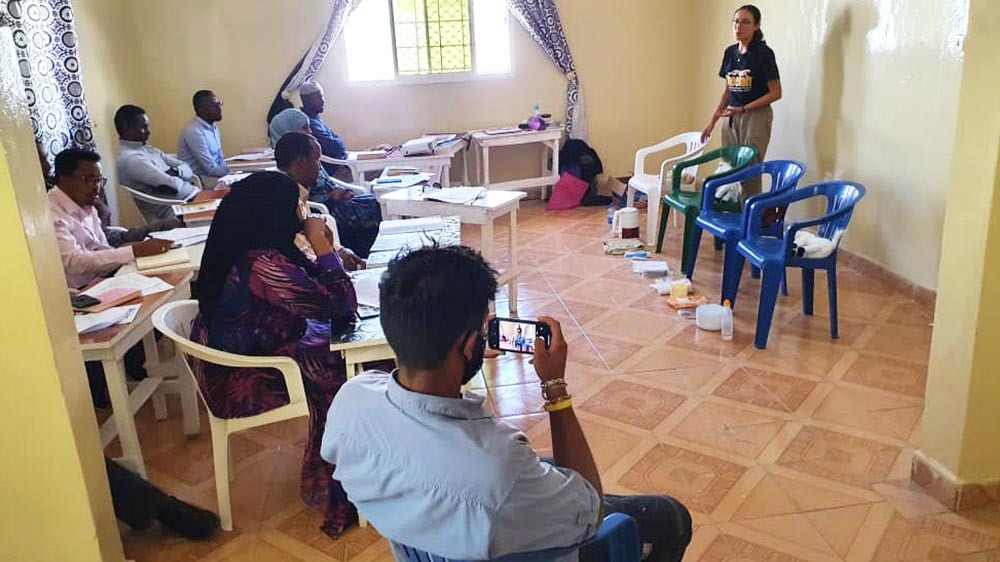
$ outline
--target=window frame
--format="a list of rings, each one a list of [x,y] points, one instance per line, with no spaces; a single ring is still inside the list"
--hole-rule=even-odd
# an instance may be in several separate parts
[[[351,80],[348,74],[346,78],[349,85],[365,86],[390,85],[414,85],[489,81],[499,79],[508,78],[514,74],[514,48],[512,35],[513,29],[512,18],[508,15],[506,23],[509,40],[510,58],[510,63],[507,71],[487,74],[478,74],[477,69],[475,22],[473,0],[463,0],[468,4],[469,16],[469,22],[471,71],[412,74],[399,74],[396,37],[395,16],[391,0],[383,0],[388,6],[392,56],[394,77],[390,79]]]

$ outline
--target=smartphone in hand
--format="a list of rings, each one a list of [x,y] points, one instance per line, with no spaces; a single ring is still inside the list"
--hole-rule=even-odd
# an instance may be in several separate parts
[[[488,326],[488,344],[490,348],[499,350],[530,354],[534,353],[537,338],[542,338],[547,348],[551,343],[551,330],[547,324],[531,320],[504,318],[492,318]]]

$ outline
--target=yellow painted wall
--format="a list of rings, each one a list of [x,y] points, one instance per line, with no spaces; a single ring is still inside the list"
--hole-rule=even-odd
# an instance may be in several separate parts
[[[9,29],[0,29],[0,240],[0,294],[4,295],[4,313],[0,322],[0,367],[4,388],[0,402],[0,450],[4,451],[0,472],[0,560],[24,562],[78,561],[89,562],[123,560],[122,549],[113,515],[96,425],[67,296],[66,286],[39,169],[26,103]]]
[[[959,479],[976,482],[1000,478],[1000,425],[997,421],[996,405],[1000,399],[1000,378],[996,374],[1000,359],[1000,107],[996,102],[996,92],[1000,90],[1000,81],[995,62],[1000,54],[1000,4],[990,0],[972,0],[968,47],[962,86],[958,130],[943,241],[944,248],[928,378],[922,435],[920,441],[921,450],[951,471]]]
[[[206,86],[220,94],[225,103],[222,130],[224,149],[230,153],[246,147],[266,144],[264,117],[278,86],[323,26],[329,4],[324,0],[299,0],[291,11],[288,3],[259,0],[172,1],[134,0],[128,3],[129,17],[142,24],[142,40],[135,47],[142,69],[136,102],[151,112],[153,144],[172,151],[180,128],[191,118],[190,94]],[[610,5],[599,0],[559,1],[562,19],[579,69],[590,119],[591,139],[612,173],[630,171],[635,148],[676,134],[689,115],[692,101],[686,78],[692,69],[685,49],[695,31],[690,24],[691,4],[682,0],[626,0]],[[457,130],[510,124],[527,118],[535,102],[558,117],[564,114],[565,81],[517,22],[512,22],[513,75],[471,82],[405,86],[348,84],[342,42],[338,43],[318,78],[327,88],[328,106],[325,118],[353,149],[384,142],[398,142],[428,131]],[[514,154],[518,162],[527,156]]]
[[[130,203],[127,197],[119,197],[120,192],[117,188],[117,175],[114,163],[118,148],[118,138],[113,125],[113,115],[119,106],[137,95],[139,80],[137,73],[138,63],[134,46],[136,42],[136,29],[128,15],[127,0],[75,0],[73,4],[80,51],[81,67],[90,117],[92,121],[97,148],[104,159],[103,166],[104,174],[110,179],[107,194],[112,207],[119,210],[122,222],[131,225],[142,224],[142,219],[134,205]]]
[[[867,257],[922,286],[936,289],[941,247],[941,239],[962,71],[961,52],[948,47],[949,36],[965,32],[968,0],[760,0],[754,3],[763,11],[762,26],[767,41],[776,54],[782,78],[783,98],[775,107],[775,121],[767,157],[800,159],[809,165],[808,182],[845,178],[865,184],[869,191],[854,216],[845,248]],[[695,126],[705,126],[724,85],[717,74],[724,47],[734,42],[731,33],[731,12],[743,2],[713,2],[698,2],[701,33],[695,49],[699,60]]]

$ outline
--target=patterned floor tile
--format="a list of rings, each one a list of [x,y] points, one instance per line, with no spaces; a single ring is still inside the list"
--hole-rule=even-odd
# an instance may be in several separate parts
[[[727,378],[712,394],[731,400],[789,413],[796,411],[817,386],[817,382],[749,367],[740,367]]]
[[[720,535],[700,558],[699,562],[808,562],[808,561],[729,535]]]
[[[923,406],[915,403],[910,399],[897,398],[887,394],[852,388],[838,387],[833,389],[825,398],[818,409],[813,414],[814,418],[824,421],[898,439],[907,439],[913,431],[922,414]]]
[[[681,421],[669,434],[673,437],[719,450],[753,459],[757,457],[783,427],[785,422],[779,419],[732,407],[711,402],[702,402]]]
[[[908,520],[897,514],[890,523],[882,538],[872,562],[909,562],[943,560],[980,561],[984,562],[1000,560],[1000,540],[994,537],[947,523],[932,517],[913,520]]]
[[[882,390],[899,393],[922,398],[925,392],[927,373],[927,363],[886,358],[862,353],[845,374],[843,380]]]
[[[582,410],[649,430],[658,425],[684,402],[685,398],[680,395],[645,386],[622,381],[615,381],[606,387],[597,395],[589,399],[580,406]]]
[[[659,444],[645,455],[618,480],[619,484],[643,494],[668,494],[678,499],[690,509],[705,514],[710,514],[733,488],[746,471],[745,467],[717,458],[677,447]]]
[[[803,427],[779,458],[778,464],[810,475],[860,487],[867,487],[873,483],[884,482],[901,450],[897,447],[829,430],[807,426]]]
[[[336,560],[345,562],[352,559],[358,554],[379,541],[381,537],[372,526],[363,529],[356,526],[349,528],[339,539],[334,539],[319,531],[323,518],[319,512],[308,508],[302,510],[279,525],[277,531]]]

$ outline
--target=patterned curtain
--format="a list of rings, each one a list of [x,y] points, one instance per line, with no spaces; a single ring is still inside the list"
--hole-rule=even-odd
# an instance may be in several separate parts
[[[274,116],[281,111],[292,106],[289,100],[290,94],[298,89],[302,83],[312,80],[325,62],[330,50],[341,34],[351,12],[360,4],[361,0],[332,0],[333,7],[325,28],[322,34],[298,63],[283,83],[270,108],[267,117],[268,124]]]
[[[558,12],[553,0],[506,0],[509,8],[516,18],[569,82],[567,90],[567,113],[565,127],[569,138],[587,139],[588,130],[583,98],[573,58],[565,36]]]
[[[0,0],[0,24],[11,27],[36,139],[46,147],[51,156],[72,145],[94,148],[94,141],[82,84],[73,11],[70,0]]]

